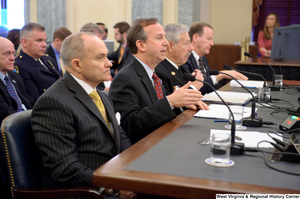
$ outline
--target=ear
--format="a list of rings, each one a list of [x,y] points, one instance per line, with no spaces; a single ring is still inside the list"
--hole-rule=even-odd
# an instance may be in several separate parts
[[[145,43],[140,40],[137,40],[136,43],[136,45],[139,51],[144,52],[145,52]]]
[[[172,53],[174,48],[174,43],[172,41],[168,41],[169,43],[168,47],[167,45],[167,50]]]
[[[26,48],[27,46],[27,39],[23,38],[21,40],[22,46]]]
[[[192,38],[192,41],[190,42],[197,40],[200,36],[198,34],[194,34]]]
[[[71,62],[71,66],[73,69],[74,70],[79,73],[83,72],[82,71],[82,69],[81,60],[77,58],[73,59]]]

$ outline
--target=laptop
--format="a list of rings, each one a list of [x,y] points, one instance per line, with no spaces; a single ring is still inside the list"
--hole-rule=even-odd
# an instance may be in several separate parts
[[[103,40],[109,52],[113,52],[114,50],[114,41],[107,40]]]

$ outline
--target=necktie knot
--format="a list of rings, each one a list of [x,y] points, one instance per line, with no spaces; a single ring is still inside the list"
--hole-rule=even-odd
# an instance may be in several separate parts
[[[95,102],[100,100],[100,97],[98,93],[96,92],[98,91],[92,91],[89,95]]]

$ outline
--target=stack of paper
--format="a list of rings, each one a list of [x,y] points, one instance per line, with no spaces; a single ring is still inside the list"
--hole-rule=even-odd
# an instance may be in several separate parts
[[[233,92],[221,91],[216,91],[222,98],[227,104],[245,105],[246,104],[252,99],[252,97],[250,93]],[[221,99],[219,98],[215,92],[212,92],[203,96],[202,101],[206,102],[217,103],[222,103]],[[255,96],[255,93],[254,94]]]
[[[253,81],[249,80],[245,81],[241,80],[237,80],[239,82],[244,86],[247,88],[262,88],[264,83],[264,81]],[[230,82],[230,86],[233,87],[240,87],[242,86],[235,81],[235,80],[231,80]]]

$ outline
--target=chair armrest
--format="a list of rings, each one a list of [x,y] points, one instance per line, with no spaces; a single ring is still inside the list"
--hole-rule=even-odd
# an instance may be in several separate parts
[[[91,199],[103,199],[103,198],[98,191],[97,192],[94,188],[86,187],[79,187],[79,188],[59,189],[41,189],[21,188],[14,188],[14,194],[15,198],[22,199],[41,199],[39,198],[48,199],[58,198],[73,197],[87,197]]]

